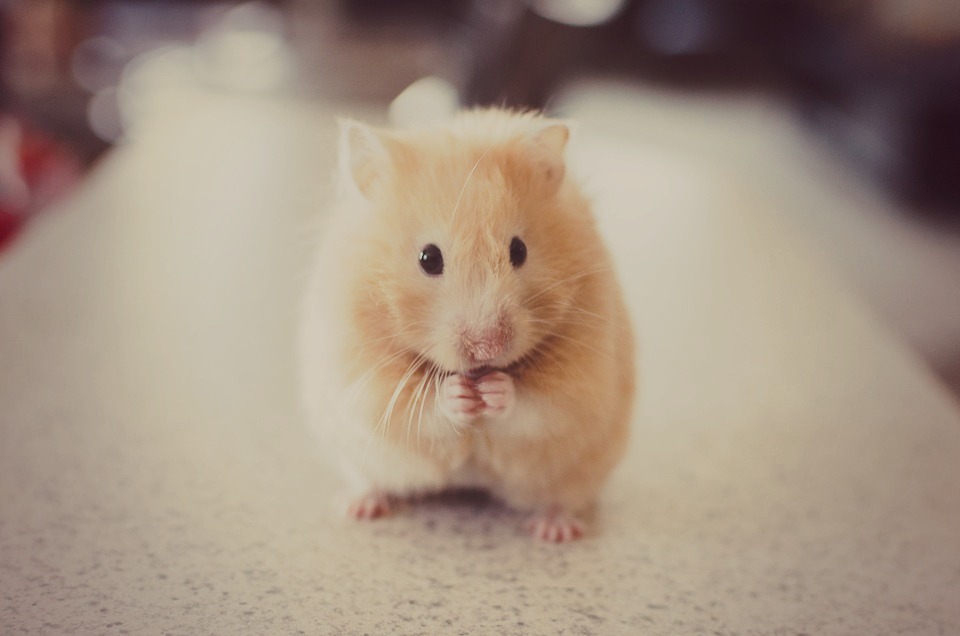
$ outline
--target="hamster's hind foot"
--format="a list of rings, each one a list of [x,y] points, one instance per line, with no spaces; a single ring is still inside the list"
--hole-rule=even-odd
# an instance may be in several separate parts
[[[357,520],[371,520],[392,515],[392,507],[390,499],[386,494],[373,492],[375,493],[368,493],[353,500],[349,503],[346,510],[346,514],[349,518]]]
[[[557,509],[552,509],[545,512],[538,513],[527,522],[526,529],[535,540],[557,543],[569,542],[583,537],[585,533],[583,523],[575,517]]]

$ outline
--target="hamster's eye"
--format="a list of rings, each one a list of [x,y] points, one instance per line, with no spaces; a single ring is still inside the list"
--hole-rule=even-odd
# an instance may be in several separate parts
[[[514,268],[518,268],[524,264],[527,256],[527,249],[525,244],[519,237],[515,237],[511,240],[510,247],[510,261]]]
[[[438,276],[442,274],[444,266],[441,250],[435,244],[428,244],[422,248],[419,254],[419,263],[422,270],[427,274],[431,276]]]

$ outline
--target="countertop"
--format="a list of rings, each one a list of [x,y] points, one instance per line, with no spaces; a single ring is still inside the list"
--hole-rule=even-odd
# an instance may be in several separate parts
[[[205,95],[112,153],[74,196],[41,217],[0,260],[0,630],[5,634],[420,634],[956,634],[960,626],[960,408],[912,351],[878,321],[806,246],[802,236],[755,201],[749,185],[718,177],[688,158],[584,130],[571,152],[618,262],[639,336],[641,385],[630,450],[605,491],[586,539],[569,545],[536,545],[520,528],[523,517],[479,496],[445,496],[421,502],[386,520],[362,524],[339,519],[331,504],[339,484],[302,423],[295,391],[294,339],[298,296],[313,225],[321,207],[335,147],[332,115],[308,104],[258,98],[228,99]]]

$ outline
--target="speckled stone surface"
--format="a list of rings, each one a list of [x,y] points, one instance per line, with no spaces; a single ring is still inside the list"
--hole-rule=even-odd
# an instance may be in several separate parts
[[[811,257],[800,240],[752,201],[748,184],[732,183],[666,152],[634,148],[584,132],[572,158],[585,166],[604,232],[611,237],[640,335],[643,384],[630,452],[605,492],[586,540],[563,546],[534,544],[520,529],[523,517],[477,495],[447,496],[413,504],[393,518],[369,524],[347,523],[330,506],[338,485],[298,418],[292,346],[306,226],[317,208],[317,185],[333,160],[330,116],[301,106],[257,100],[223,103],[212,97],[111,156],[85,188],[0,257],[0,631],[4,634],[745,634],[960,634],[960,417],[956,403],[921,364]]]

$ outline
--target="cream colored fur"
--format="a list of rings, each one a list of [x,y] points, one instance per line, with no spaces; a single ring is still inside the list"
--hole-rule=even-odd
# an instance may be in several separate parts
[[[495,109],[467,112],[441,127],[401,131],[375,130],[353,122],[343,124],[340,194],[323,236],[305,294],[301,344],[303,393],[310,422],[358,494],[374,492],[403,496],[467,484],[484,486],[510,504],[522,509],[579,512],[589,507],[625,448],[634,387],[632,334],[609,256],[596,230],[589,206],[565,168],[563,153],[569,131],[562,122]],[[461,342],[465,331],[488,328],[499,320],[509,323],[511,337],[505,351],[488,365],[507,372],[510,391],[499,391],[477,416],[451,417],[450,383],[471,369]],[[441,247],[445,270],[440,277],[427,276],[419,268],[418,253],[428,243]],[[517,269],[508,261],[511,237],[520,237],[528,247],[527,261]]]

